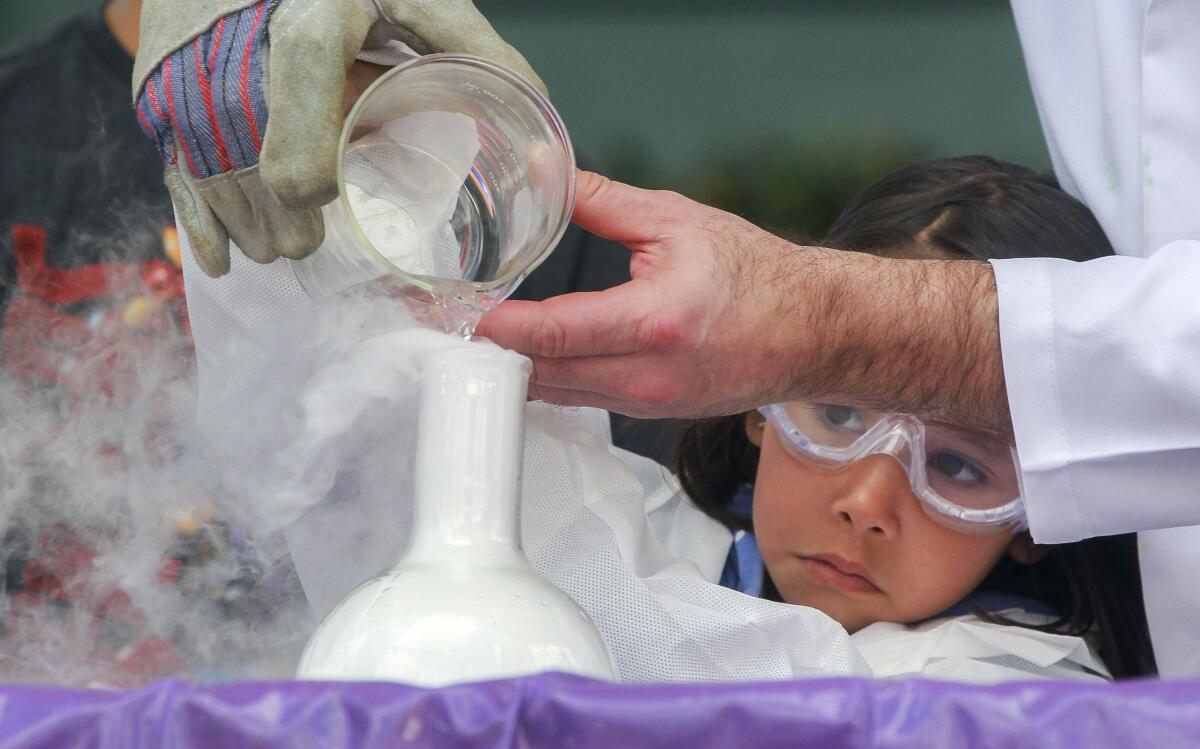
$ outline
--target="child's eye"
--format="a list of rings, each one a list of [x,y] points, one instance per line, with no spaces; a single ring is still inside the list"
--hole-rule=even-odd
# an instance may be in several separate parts
[[[829,427],[850,431],[861,431],[864,425],[863,418],[857,409],[845,406],[821,405],[822,418]]]
[[[981,484],[985,482],[985,475],[982,470],[966,459],[956,454],[948,452],[940,452],[931,456],[929,460],[930,467],[942,474],[952,481],[958,484]]]

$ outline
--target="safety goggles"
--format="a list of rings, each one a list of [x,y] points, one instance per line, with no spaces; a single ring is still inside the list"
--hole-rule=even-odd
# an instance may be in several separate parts
[[[905,471],[911,487],[926,513],[938,522],[960,532],[985,533],[1011,527],[1013,534],[1026,528],[1025,509],[1020,495],[1019,468],[1011,444],[971,432],[925,423],[911,415],[877,412],[858,408],[826,404],[799,402],[766,406],[759,409],[776,430],[787,450],[800,460],[823,470],[839,470],[872,455],[890,454]]]

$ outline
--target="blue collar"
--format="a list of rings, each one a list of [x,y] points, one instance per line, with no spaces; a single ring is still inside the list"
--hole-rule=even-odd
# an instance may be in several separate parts
[[[733,541],[719,583],[723,586],[756,597],[762,597],[765,574],[765,567],[754,534],[749,532],[739,530],[734,533]],[[742,518],[750,518],[752,513],[753,487],[749,484],[742,483],[725,507],[729,512]]]

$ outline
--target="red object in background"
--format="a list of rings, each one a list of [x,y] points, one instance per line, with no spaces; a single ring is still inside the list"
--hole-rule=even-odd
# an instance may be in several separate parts
[[[3,318],[3,369],[32,381],[51,384],[78,400],[96,395],[117,399],[136,383],[137,367],[145,361],[143,354],[161,354],[163,343],[155,338],[179,329],[190,335],[186,314],[183,279],[180,267],[157,259],[141,263],[105,263],[63,270],[47,266],[47,234],[42,227],[20,226],[12,231],[17,284]],[[38,641],[48,617],[63,624],[68,637],[90,653],[89,658],[105,676],[97,686],[131,687],[172,674],[186,663],[183,654],[169,641],[146,633],[147,619],[119,586],[97,586],[93,565],[97,554],[65,525],[57,524],[44,528],[30,552],[9,575],[18,588],[9,591],[3,630],[16,635],[12,642]],[[177,584],[182,560],[170,557],[164,561],[159,580],[167,584]],[[114,470],[120,470],[124,455],[114,444],[97,445],[98,454],[112,461]],[[19,661],[21,652],[0,655],[0,661]],[[179,353],[190,355],[185,345]]]
[[[144,614],[134,606],[130,597],[123,589],[115,588],[103,597],[93,606],[93,612],[99,617],[119,622],[139,630],[147,626],[147,620]]]
[[[112,296],[128,286],[137,271],[131,264],[96,264],[68,269],[50,268],[46,263],[47,237],[45,227],[26,225],[15,226],[12,235],[17,271],[17,286],[25,293],[50,304],[73,304]]]
[[[16,268],[16,290],[3,316],[3,364],[5,370],[33,380],[55,384],[78,396],[98,394],[111,398],[121,392],[124,383],[132,380],[140,353],[149,353],[156,344],[151,338],[176,326],[190,336],[186,313],[183,278],[179,267],[157,259],[139,263],[102,263],[66,269],[47,266],[47,233],[43,227],[23,225],[15,227],[12,234]],[[83,313],[70,310],[71,306],[84,308]]]
[[[153,292],[165,292],[174,295],[177,285],[183,279],[181,274],[174,266],[159,260],[152,260],[143,264],[140,275],[141,281],[144,288]]]
[[[172,584],[178,583],[182,564],[182,560],[172,557],[164,560],[159,569],[158,574],[158,580],[163,583]]]
[[[20,642],[36,642],[45,632],[44,623],[49,616],[62,624],[71,637],[88,652],[88,660],[103,677],[92,685],[112,688],[130,688],[173,674],[186,664],[185,656],[170,641],[145,632],[149,620],[133,604],[128,594],[118,587],[96,587],[93,566],[96,554],[92,547],[81,541],[66,525],[54,524],[44,529],[22,567],[19,590],[9,591],[4,630]],[[25,671],[31,664],[21,662],[21,652],[17,651],[0,657],[0,668],[6,659],[14,669]],[[169,559],[165,563],[178,567],[180,559]],[[105,633],[120,632],[115,642]]]
[[[26,561],[21,580],[23,590],[41,594],[68,603],[76,601],[83,593],[81,589],[89,575],[96,554],[92,548],[78,541],[65,526],[54,524],[42,531],[39,545],[44,554]]]

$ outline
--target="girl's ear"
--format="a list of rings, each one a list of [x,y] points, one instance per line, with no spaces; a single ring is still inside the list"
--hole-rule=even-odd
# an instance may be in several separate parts
[[[744,424],[746,435],[750,442],[756,447],[762,447],[762,442],[763,434],[766,424],[765,418],[757,411],[750,411],[745,414],[744,419]]]
[[[1047,545],[1039,545],[1034,543],[1028,531],[1024,531],[1013,538],[1008,548],[1008,554],[1016,563],[1024,565],[1032,565],[1042,560],[1049,554],[1051,547]]]

